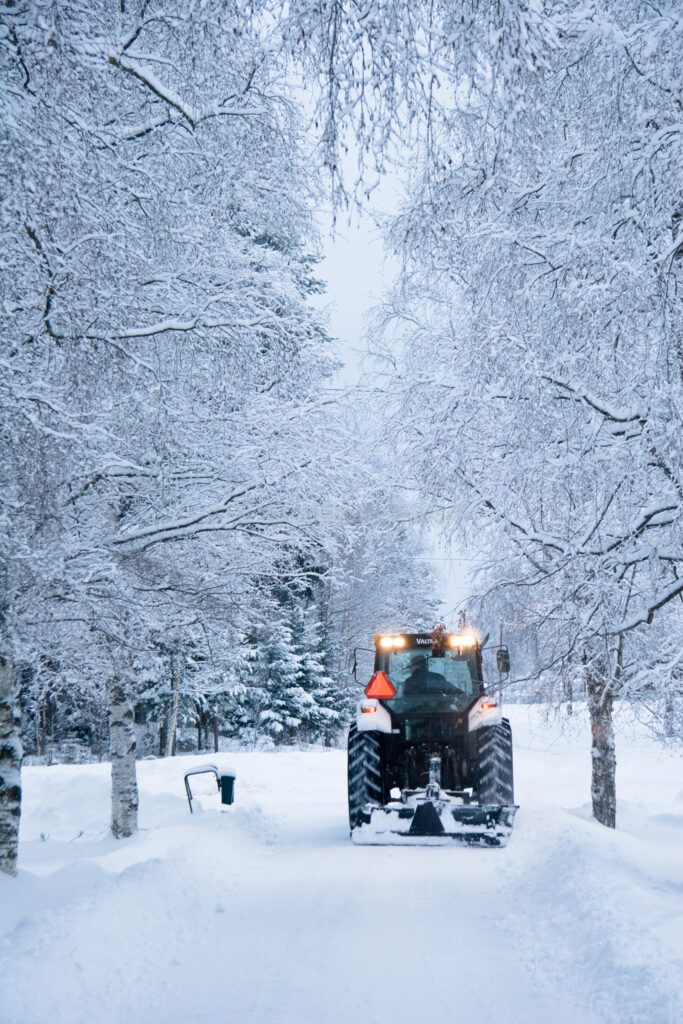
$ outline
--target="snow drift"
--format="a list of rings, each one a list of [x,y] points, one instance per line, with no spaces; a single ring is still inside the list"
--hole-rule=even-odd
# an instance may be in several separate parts
[[[221,809],[213,778],[193,780],[196,814],[189,815],[182,772],[203,759],[192,756],[138,763],[141,832],[127,841],[114,841],[109,834],[109,764],[26,769],[18,879],[0,878],[0,1021],[4,1024],[153,1024],[351,1022],[411,1024],[418,1020],[542,1024],[677,1024],[683,1017],[683,782],[680,756],[657,747],[628,715],[618,715],[618,830],[605,830],[589,817],[588,723],[582,710],[571,719],[545,721],[539,708],[508,706],[516,743],[516,788],[520,809],[507,849],[355,847],[348,838],[344,752],[295,750],[217,755],[237,771],[236,804]]]

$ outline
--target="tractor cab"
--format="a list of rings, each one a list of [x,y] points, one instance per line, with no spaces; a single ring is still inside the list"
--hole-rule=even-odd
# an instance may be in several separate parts
[[[438,714],[464,712],[484,690],[481,667],[481,651],[476,636],[471,633],[451,634],[434,638],[432,634],[404,634],[400,636],[379,636],[375,638],[375,675],[366,689],[367,697],[377,696],[392,715],[401,718],[418,714]]]

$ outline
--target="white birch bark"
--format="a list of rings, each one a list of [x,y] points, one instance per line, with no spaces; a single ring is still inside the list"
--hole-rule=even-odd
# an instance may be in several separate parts
[[[589,674],[588,681],[588,703],[591,723],[592,743],[591,749],[592,765],[591,792],[593,814],[597,821],[609,828],[616,828],[616,763],[613,721],[613,699],[606,686],[598,684]]]
[[[114,838],[124,838],[133,835],[137,831],[138,809],[138,794],[136,774],[136,745],[134,727],[134,709],[125,677],[116,677],[109,682],[109,708],[112,778],[111,828]]]
[[[171,657],[172,706],[168,726],[165,757],[172,756],[173,752],[175,736],[176,734],[181,676],[181,656],[177,651]]]
[[[19,689],[16,679],[9,645],[4,645],[4,649],[0,649],[0,871],[12,875],[16,874],[17,866],[18,840],[21,805],[21,771],[22,753]]]

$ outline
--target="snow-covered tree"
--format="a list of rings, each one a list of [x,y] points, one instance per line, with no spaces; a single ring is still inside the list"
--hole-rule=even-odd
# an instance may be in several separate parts
[[[130,10],[94,5],[36,3],[3,13],[3,223],[3,465],[8,470],[2,491],[7,529],[3,642],[9,663],[35,665],[42,657],[94,676],[106,671],[110,684],[112,754],[128,765],[132,757],[133,665],[140,651],[153,648],[152,634],[190,622],[212,623],[219,601],[234,608],[243,589],[293,529],[291,509],[309,486],[305,481],[313,390],[332,368],[320,322],[305,305],[311,285],[311,188],[296,109],[282,93],[279,60],[264,51],[240,5],[211,4],[199,11],[144,2]],[[134,815],[119,830],[123,834],[134,826]]]
[[[2,652],[11,677],[3,691],[4,780],[9,818],[16,825],[14,778],[19,769],[18,676],[38,682],[48,664],[74,696],[80,690],[101,708],[102,685],[108,694],[113,766],[113,832],[125,836],[135,828],[133,719],[136,697],[149,694],[150,665],[159,661],[159,636],[173,640],[166,750],[173,741],[173,715],[182,715],[186,651],[195,649],[217,678],[230,678],[228,650],[264,612],[261,592],[295,569],[299,553],[331,552],[339,536],[320,512],[326,504],[338,509],[355,484],[349,457],[330,429],[322,386],[333,368],[324,327],[306,301],[315,288],[311,210],[317,187],[298,109],[286,91],[285,56],[301,49],[291,30],[301,13],[272,3],[161,4],[144,0],[132,5],[36,2],[2,11],[2,239],[2,510],[4,533]],[[321,642],[312,636],[283,647],[282,666],[293,657],[302,701],[299,718],[313,732],[333,720]],[[270,622],[284,644],[287,623]],[[321,623],[329,618],[319,601],[316,614]]]
[[[600,822],[615,825],[614,748],[611,714],[614,697],[638,699],[658,691],[669,705],[680,673],[683,582],[681,437],[682,381],[680,192],[681,166],[680,98],[676,90],[682,24],[673,4],[650,10],[636,4],[606,3],[575,13],[570,6],[556,8],[561,34],[545,49],[540,66],[524,74],[524,99],[508,119],[510,95],[495,82],[493,54],[482,50],[480,76],[455,89],[452,117],[438,127],[439,160],[428,163],[391,235],[407,269],[385,313],[385,342],[407,353],[393,385],[401,400],[396,422],[426,506],[454,509],[470,551],[482,549],[482,593],[511,594],[538,633],[547,680],[561,690],[569,673],[587,689],[593,732],[593,810]]]

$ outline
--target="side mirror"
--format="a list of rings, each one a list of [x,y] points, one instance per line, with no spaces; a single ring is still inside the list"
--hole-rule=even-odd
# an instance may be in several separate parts
[[[503,646],[497,650],[496,658],[498,671],[504,674],[509,674],[510,670],[510,656],[507,646]]]

